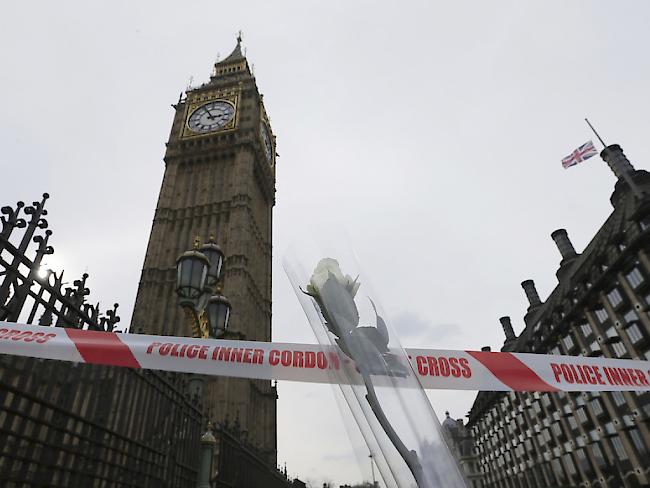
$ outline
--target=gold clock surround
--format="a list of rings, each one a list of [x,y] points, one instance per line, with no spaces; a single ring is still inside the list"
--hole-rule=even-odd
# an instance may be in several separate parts
[[[233,130],[237,128],[239,120],[238,101],[239,103],[239,93],[231,90],[226,91],[206,92],[198,96],[192,97],[189,93],[186,106],[182,131],[181,138],[189,138],[204,137]],[[230,104],[234,107],[234,115],[231,120],[227,122],[224,126],[214,131],[201,133],[192,131],[188,126],[189,118],[194,111],[208,102],[224,101]]]

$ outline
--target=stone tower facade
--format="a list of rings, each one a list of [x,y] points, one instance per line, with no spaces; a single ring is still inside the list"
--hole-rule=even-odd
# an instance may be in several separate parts
[[[174,107],[175,113],[164,160],[166,166],[138,290],[131,327],[152,334],[190,336],[191,331],[178,304],[175,288],[177,256],[192,248],[196,235],[204,242],[213,236],[226,255],[222,280],[223,292],[232,304],[228,338],[271,341],[272,212],[275,190],[275,144],[262,98],[241,47],[240,37],[235,50],[225,59],[215,64],[210,81],[197,88],[190,88]],[[274,466],[276,461],[276,389],[267,381],[227,378],[209,378],[206,383],[204,402],[206,413],[213,421],[238,422],[248,439]]]

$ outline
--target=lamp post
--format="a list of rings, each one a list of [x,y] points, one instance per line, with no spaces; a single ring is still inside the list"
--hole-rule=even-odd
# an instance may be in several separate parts
[[[212,475],[212,462],[215,448],[217,441],[212,431],[212,427],[211,423],[208,423],[207,429],[201,438],[201,461],[200,466],[198,488],[210,488],[210,479]]]
[[[209,242],[201,246],[198,235],[194,242],[194,249],[183,253],[177,260],[177,276],[176,291],[179,298],[179,303],[185,313],[188,322],[195,338],[219,338],[224,336],[227,329],[231,308],[230,302],[221,293],[220,281],[223,267],[224,253],[211,236]],[[209,488],[212,471],[212,463],[215,447],[217,442],[212,432],[211,423],[201,439],[198,479],[198,488]],[[193,373],[190,378],[190,391],[200,398],[203,394],[203,377]]]
[[[177,260],[177,282],[176,291],[179,298],[179,303],[185,312],[195,338],[218,338],[223,336],[227,330],[231,307],[230,302],[221,293],[219,282],[222,272],[224,253],[211,236],[209,242],[201,246],[198,235],[194,242],[194,249],[183,253]]]

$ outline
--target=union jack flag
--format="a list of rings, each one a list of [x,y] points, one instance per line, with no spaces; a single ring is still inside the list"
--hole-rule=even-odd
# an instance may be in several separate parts
[[[593,142],[590,140],[575,150],[569,155],[562,159],[562,166],[566,169],[583,161],[599,153],[594,146]]]

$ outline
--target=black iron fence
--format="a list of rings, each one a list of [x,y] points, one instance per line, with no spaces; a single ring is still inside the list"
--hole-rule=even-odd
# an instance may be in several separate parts
[[[193,487],[196,483],[202,422],[200,399],[187,394],[187,377],[182,375],[6,356],[0,356],[0,487],[44,486],[54,487]],[[113,331],[118,321],[117,304],[103,314],[98,306],[87,302],[89,292],[86,273],[70,287],[64,287],[63,274],[43,269],[42,260],[53,252],[44,208],[48,195],[44,194],[42,200],[26,207],[21,201],[14,207],[1,207],[0,212],[0,320],[51,326]]]
[[[255,448],[246,442],[246,432],[241,430],[238,421],[231,423],[225,422],[217,425],[214,432],[218,443],[216,449],[216,465],[218,476],[213,482],[214,488],[287,488],[300,486],[300,481],[295,483],[287,477],[286,468],[284,473],[268,465],[265,460],[266,456]]]

